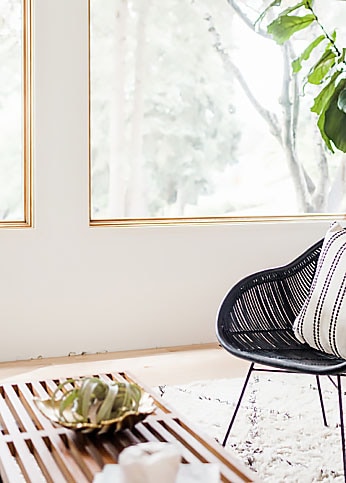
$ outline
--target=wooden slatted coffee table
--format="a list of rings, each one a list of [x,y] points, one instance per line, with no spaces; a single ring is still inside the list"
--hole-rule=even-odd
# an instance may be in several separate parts
[[[254,477],[241,464],[214,441],[198,434],[196,430],[155,394],[132,375],[121,372],[108,374],[94,375],[109,380],[135,382],[153,396],[156,406],[155,412],[131,430],[99,436],[85,434],[55,426],[39,412],[33,402],[33,396],[48,398],[60,383],[66,379],[22,382],[0,385],[0,475],[4,483],[28,482],[32,483],[47,482],[58,483],[62,482],[77,483],[92,482],[95,474],[103,469],[103,465],[117,463],[120,452],[127,446],[143,442],[156,441],[174,442],[179,444],[184,463],[202,462],[219,464],[222,482],[246,482],[255,481]]]

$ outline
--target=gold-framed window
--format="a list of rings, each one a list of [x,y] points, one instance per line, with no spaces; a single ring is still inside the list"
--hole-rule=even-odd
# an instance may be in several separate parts
[[[0,0],[0,72],[0,124],[2,133],[0,143],[0,227],[28,227],[32,225],[32,0]]]
[[[204,1],[183,4],[177,0],[146,0],[139,2],[132,0],[89,0],[89,217],[91,225],[188,224],[258,221],[280,221],[345,218],[346,206],[346,161],[344,153],[332,154],[327,152],[316,128],[316,122],[309,108],[311,98],[294,95],[295,80],[286,74],[291,53],[251,27],[263,7],[263,1],[242,2]],[[285,131],[288,122],[297,124],[289,132]],[[241,13],[231,5],[248,6]]]

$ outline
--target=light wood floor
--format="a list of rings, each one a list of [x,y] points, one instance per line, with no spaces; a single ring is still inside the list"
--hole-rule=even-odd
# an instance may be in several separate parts
[[[98,373],[117,371],[129,371],[138,376],[146,385],[151,386],[166,384],[182,384],[198,380],[227,378],[243,376],[247,370],[248,363],[232,356],[216,344],[201,345],[137,351],[87,355],[73,355],[67,357],[0,363],[0,383],[35,380],[51,378],[83,376]]]

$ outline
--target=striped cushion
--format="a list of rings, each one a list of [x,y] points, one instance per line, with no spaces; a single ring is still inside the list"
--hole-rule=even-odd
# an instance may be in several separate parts
[[[334,222],[326,234],[309,295],[294,323],[293,327],[295,335],[301,342],[305,342],[317,349],[346,359],[346,233],[346,229],[342,228],[339,223]]]

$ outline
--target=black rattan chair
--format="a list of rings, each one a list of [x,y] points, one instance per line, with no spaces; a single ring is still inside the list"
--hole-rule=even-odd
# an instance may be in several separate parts
[[[217,337],[222,347],[235,356],[245,359],[251,362],[240,396],[222,444],[225,446],[251,375],[253,371],[273,371],[303,373],[316,376],[324,425],[327,425],[319,376],[328,376],[337,389],[340,418],[341,438],[345,482],[346,478],[345,438],[342,399],[342,382],[341,375],[346,372],[346,360],[316,350],[298,341],[293,332],[292,325],[308,294],[314,275],[323,240],[320,240],[291,263],[282,267],[265,270],[246,277],[235,285],[228,293],[222,302],[218,312],[216,328]],[[336,376],[336,381],[330,376]]]

